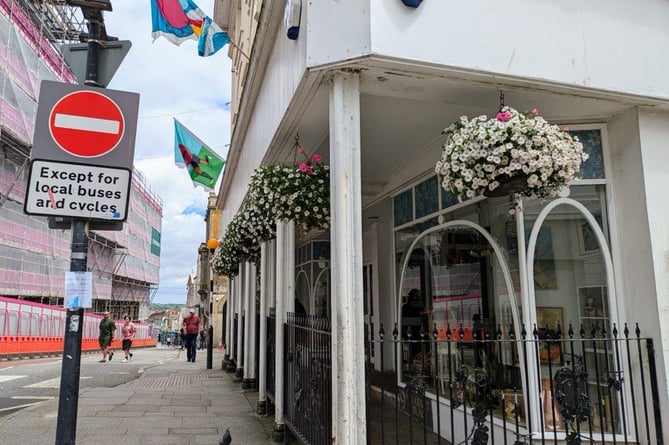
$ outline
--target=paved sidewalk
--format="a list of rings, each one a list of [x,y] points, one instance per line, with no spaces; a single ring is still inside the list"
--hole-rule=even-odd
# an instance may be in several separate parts
[[[232,445],[249,444],[272,444],[274,416],[258,416],[256,412],[258,393],[251,390],[242,390],[240,383],[234,381],[234,376],[221,370],[223,351],[214,350],[212,369],[206,370],[206,352],[201,350],[195,363],[186,362],[185,355],[176,350],[167,362],[146,369],[139,379],[113,388],[89,388],[81,391],[79,395],[76,445],[148,445],[152,444],[171,445],[218,444],[227,427],[231,430]],[[55,444],[58,407],[58,398],[51,400],[0,418],[0,443],[27,445]]]

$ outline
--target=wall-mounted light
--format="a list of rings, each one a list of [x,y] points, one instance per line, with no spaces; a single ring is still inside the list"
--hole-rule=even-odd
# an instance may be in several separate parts
[[[410,7],[417,8],[422,2],[422,0],[402,0],[402,1],[405,5]]]
[[[289,39],[294,40],[298,38],[300,26],[301,14],[301,0],[288,0],[286,4],[285,14],[285,18],[286,34]]]
[[[206,245],[210,252],[212,252],[216,250],[216,249],[219,245],[219,241],[216,239],[212,239],[214,238],[207,240]]]

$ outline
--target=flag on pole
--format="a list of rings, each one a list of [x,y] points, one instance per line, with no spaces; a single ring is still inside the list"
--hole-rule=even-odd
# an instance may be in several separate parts
[[[174,118],[175,132],[175,139],[174,148],[175,164],[181,168],[187,168],[194,187],[201,187],[208,191],[213,191],[217,181],[224,167],[226,161],[212,150],[178,121]]]
[[[152,15],[152,36],[154,40],[161,36],[176,45],[180,45],[185,40],[198,40],[198,54],[204,57],[214,54],[228,43],[230,37],[191,0],[150,0]]]

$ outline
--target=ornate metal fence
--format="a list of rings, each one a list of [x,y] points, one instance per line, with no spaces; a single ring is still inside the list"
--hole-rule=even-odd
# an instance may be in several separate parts
[[[267,350],[266,359],[266,374],[267,378],[266,385],[266,390],[267,396],[272,403],[275,403],[275,375],[276,363],[275,359],[276,349],[276,315],[275,308],[271,308],[267,320],[267,336],[265,346]]]
[[[237,313],[234,313],[232,327],[232,342],[233,348],[236,352],[237,345],[237,341],[239,333],[238,320],[239,318]],[[236,372],[237,365],[236,360],[236,353],[230,356],[226,370],[233,373]]]
[[[285,421],[287,426],[300,442],[314,445],[331,443],[331,420],[332,416],[331,399],[331,340],[329,320],[306,315],[288,313],[285,328],[286,359],[285,364]]]
[[[602,325],[576,331],[570,326],[563,337],[561,327],[536,329],[531,334],[524,331],[516,338],[513,327],[469,330],[466,336],[463,327],[425,333],[406,332],[401,337],[396,327],[389,340],[382,326],[375,344],[386,366],[368,372],[368,443],[383,444],[534,444],[663,444],[662,428],[653,339],[643,337],[637,324],[632,331],[625,324],[621,333],[616,326],[608,327]]]
[[[615,323],[611,328],[601,325],[575,331],[570,325],[564,336],[562,327],[534,329],[516,336],[513,327],[481,328],[447,328],[440,331],[399,334],[396,327],[389,337],[382,328],[373,342],[382,366],[375,368],[367,361],[367,431],[369,444],[429,444],[472,445],[495,444],[523,445],[536,444],[635,444],[664,445],[653,339],[643,337],[637,324],[631,330],[625,324],[620,332]],[[331,439],[331,354],[329,321],[303,315],[289,314],[284,328],[286,345],[285,424],[299,441],[306,444],[329,444]]]

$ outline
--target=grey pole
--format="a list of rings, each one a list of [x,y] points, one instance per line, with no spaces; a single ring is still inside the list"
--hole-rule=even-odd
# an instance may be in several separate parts
[[[64,341],[64,350],[62,363],[56,436],[56,445],[74,445],[76,437],[81,354],[81,347],[84,313],[84,308],[79,307],[66,310],[66,331]],[[103,33],[103,19],[101,10],[81,7],[89,26],[89,34],[85,85],[97,86],[100,39]],[[72,235],[70,272],[87,272],[87,261],[88,241],[87,230],[88,222],[82,219],[73,219],[71,227]]]

